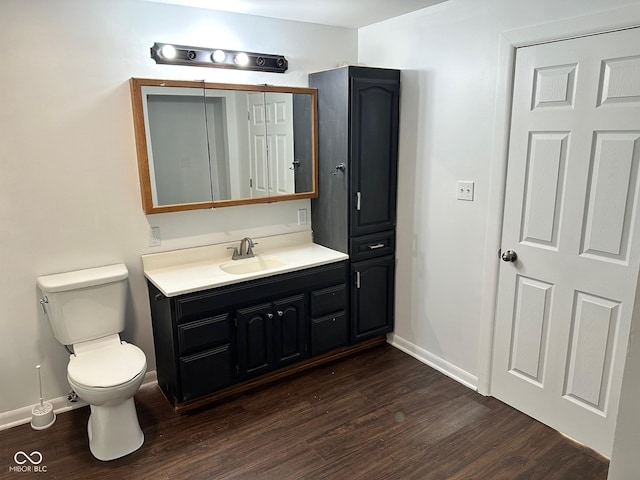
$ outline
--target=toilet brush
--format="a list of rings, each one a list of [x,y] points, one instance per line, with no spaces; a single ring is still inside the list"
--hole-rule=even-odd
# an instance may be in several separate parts
[[[31,427],[36,430],[41,430],[50,427],[55,421],[56,417],[51,403],[43,401],[42,387],[40,365],[36,365],[38,376],[40,398],[40,402],[32,408],[32,414]]]

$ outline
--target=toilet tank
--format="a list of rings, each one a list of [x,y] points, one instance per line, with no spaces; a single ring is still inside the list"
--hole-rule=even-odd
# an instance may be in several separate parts
[[[106,266],[38,277],[37,284],[42,291],[45,307],[55,338],[64,345],[71,345],[121,332],[124,328],[127,293],[128,270],[124,264]]]

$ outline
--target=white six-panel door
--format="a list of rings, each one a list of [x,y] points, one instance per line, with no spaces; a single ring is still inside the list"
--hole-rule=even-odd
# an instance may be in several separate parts
[[[250,190],[252,198],[269,196],[269,176],[268,153],[266,109],[264,99],[264,95],[261,91],[247,94],[248,104],[248,120],[250,163]]]
[[[294,149],[293,140],[293,106],[291,94],[273,92],[261,93],[248,93],[248,109],[251,185],[251,197],[260,197],[295,193],[293,162]]]
[[[494,396],[604,454],[611,454],[622,375],[637,285],[640,254],[638,162],[640,158],[640,28],[517,49],[502,244],[502,252],[512,248],[517,254],[515,262],[501,261],[494,345],[491,391]]]
[[[291,194],[295,192],[293,158],[294,154],[293,129],[293,111],[292,94],[268,92],[265,96],[267,135],[267,141],[269,157],[269,169],[270,173],[269,182],[271,195]]]

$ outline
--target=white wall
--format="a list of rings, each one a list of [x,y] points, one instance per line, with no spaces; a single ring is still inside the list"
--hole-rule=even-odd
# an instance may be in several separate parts
[[[500,213],[490,204],[493,130],[496,113],[496,86],[498,81],[499,39],[501,32],[632,4],[638,5],[639,1],[611,0],[451,0],[442,4],[359,29],[359,63],[402,69],[399,184],[395,342],[410,351],[473,386],[477,385],[480,372],[479,339],[483,334],[481,319],[483,307],[490,299],[482,298],[489,272],[484,270],[486,251],[494,246],[485,239],[487,226],[499,219]],[[475,202],[455,200],[457,180],[475,180]]]
[[[256,236],[299,230],[296,209],[310,206],[308,201],[145,216],[141,207],[128,80],[132,77],[191,79],[235,83],[263,83],[307,86],[307,73],[357,60],[357,31],[129,0],[1,0],[0,5],[0,49],[3,63],[0,69],[0,306],[0,426],[12,411],[34,404],[38,398],[35,364],[42,363],[46,398],[62,397],[69,389],[66,379],[67,352],[53,337],[48,321],[40,312],[35,278],[40,275],[119,262],[127,263],[130,273],[130,300],[125,339],[141,346],[148,358],[150,371],[155,368],[149,309],[140,257],[142,253],[240,239],[246,234]],[[155,41],[285,54],[290,69],[285,75],[159,65],[149,58],[149,49]],[[149,225],[161,228],[162,248],[148,247]]]

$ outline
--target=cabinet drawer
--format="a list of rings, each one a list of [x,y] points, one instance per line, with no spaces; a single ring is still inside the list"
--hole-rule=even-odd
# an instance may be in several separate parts
[[[180,358],[180,368],[182,391],[182,402],[194,398],[209,393],[232,383],[231,355],[230,346],[229,344],[197,354]]]
[[[225,343],[229,343],[230,337],[229,314],[225,314],[217,316],[203,319],[183,324],[178,325],[177,329],[178,333],[179,354],[182,355],[200,350],[207,347],[211,347]]]
[[[311,354],[315,355],[329,351],[333,349],[347,345],[348,341],[348,327],[346,313],[340,312],[335,315],[328,316],[320,318],[312,319],[311,324]]]
[[[350,238],[350,257],[352,262],[393,254],[395,250],[395,233],[394,230],[362,236],[354,237]]]
[[[346,288],[344,284],[342,284],[311,292],[311,316],[314,317],[346,309]]]

